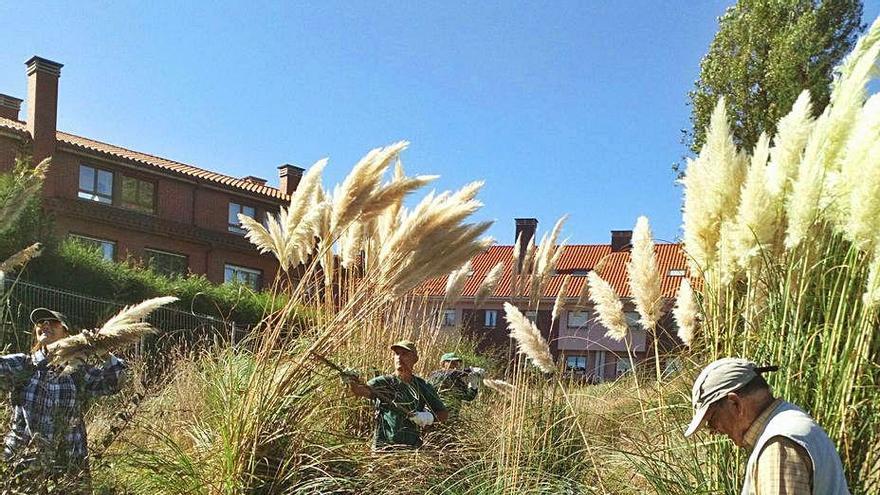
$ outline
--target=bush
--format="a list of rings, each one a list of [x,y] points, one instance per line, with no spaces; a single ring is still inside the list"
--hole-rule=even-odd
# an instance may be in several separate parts
[[[110,262],[103,259],[98,251],[91,247],[72,240],[65,240],[32,262],[26,270],[25,278],[34,282],[68,290],[87,295],[127,303],[131,303],[163,295],[173,295],[180,298],[177,306],[185,310],[231,320],[244,325],[253,325],[261,320],[266,311],[274,311],[283,306],[284,299],[269,292],[256,292],[245,286],[238,284],[215,285],[201,275],[181,276],[168,276],[157,273],[151,268],[142,266],[135,260],[129,259],[123,262]]]

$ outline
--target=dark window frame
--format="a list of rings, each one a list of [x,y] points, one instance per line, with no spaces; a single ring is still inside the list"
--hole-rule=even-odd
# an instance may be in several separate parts
[[[262,288],[264,274],[263,270],[234,264],[232,263],[224,263],[224,283],[228,283],[237,282],[251,287],[253,290],[258,291]],[[252,285],[250,278],[248,277],[243,280],[238,277],[231,279],[226,275],[230,269],[233,273],[238,272],[248,275],[252,275],[257,276]]]
[[[119,187],[114,188],[119,190],[115,197],[116,200],[114,204],[119,207],[147,214],[155,214],[156,210],[158,193],[157,195],[158,186],[157,182],[130,175],[120,174],[118,179]],[[125,191],[124,180],[131,180],[136,182],[135,202],[128,202],[122,197]],[[139,203],[140,198],[144,185],[151,185],[152,192],[149,206]]]
[[[189,270],[189,255],[169,251],[155,248],[146,247],[144,250],[145,255],[143,260],[156,271],[161,274],[166,275],[180,275],[184,276],[188,274]],[[151,254],[156,255],[179,258],[183,260],[185,266],[184,266],[182,271],[175,271],[171,270],[167,271],[159,269],[152,265],[153,261]]]
[[[105,169],[88,164],[80,163],[77,176],[78,180],[78,192],[77,197],[83,200],[96,202],[110,205],[114,204],[114,194],[117,188],[115,183],[116,179],[116,173],[112,170]],[[110,182],[110,195],[98,192],[98,182],[99,172],[109,173],[111,177]],[[81,178],[83,172],[83,168],[87,168],[92,170],[93,174],[91,187],[94,188],[92,190],[82,189]]]
[[[101,249],[102,259],[106,261],[115,261],[118,253],[118,241],[96,237],[88,235],[72,232],[68,232],[68,238],[72,238],[78,242],[83,242],[87,244],[92,243],[97,243]],[[103,248],[104,243],[112,246],[112,253],[110,258],[106,258],[106,253]]]
[[[258,209],[257,207],[230,200],[228,203],[227,212],[227,230],[232,233],[240,235],[244,235],[247,231],[242,227],[240,222],[233,223],[229,222],[231,213],[234,206],[237,207],[236,218],[238,214],[244,214],[252,218],[257,219]],[[253,213],[252,215],[248,215],[244,210],[249,207]]]

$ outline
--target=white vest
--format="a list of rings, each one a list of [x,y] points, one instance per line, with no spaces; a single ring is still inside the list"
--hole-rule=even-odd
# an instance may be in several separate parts
[[[779,436],[786,437],[804,448],[809,454],[813,467],[813,495],[849,495],[841,461],[833,443],[824,430],[804,411],[792,404],[782,401],[771,414],[767,424],[761,433],[748,460],[742,495],[750,495],[754,493],[751,489],[754,484],[752,477],[757,460],[764,446],[771,438]]]

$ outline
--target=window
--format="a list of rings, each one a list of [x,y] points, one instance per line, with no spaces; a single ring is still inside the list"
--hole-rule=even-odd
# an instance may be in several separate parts
[[[587,326],[590,315],[588,311],[568,311],[568,327],[583,327]]]
[[[667,275],[670,277],[683,277],[687,274],[685,269],[677,268],[672,268],[668,270]]]
[[[121,176],[121,190],[119,196],[119,205],[126,208],[147,213],[153,213],[154,209],[154,197],[155,185],[151,182],[127,176]]]
[[[246,233],[239,220],[237,215],[242,214],[254,218],[256,217],[255,213],[255,208],[253,207],[241,205],[230,201],[228,209],[228,230],[235,233],[242,234]]]
[[[262,280],[262,271],[258,270],[234,265],[226,264],[225,267],[224,281],[228,283],[238,283],[246,285],[255,290],[259,290],[261,288]]]
[[[616,366],[616,372],[618,376],[619,376],[631,370],[632,368],[632,363],[629,357],[619,357]]]
[[[533,323],[537,321],[537,311],[525,311],[525,316]]]
[[[597,381],[601,381],[605,376],[605,361],[606,355],[605,351],[593,351],[592,354],[594,358],[593,363],[593,375]]]
[[[497,318],[498,314],[497,310],[485,310],[484,327],[495,327],[497,323]]]
[[[454,326],[456,322],[456,309],[445,309],[443,313],[443,326]]]
[[[115,258],[116,246],[116,242],[114,241],[74,234],[70,234],[70,238],[75,241],[95,250],[99,252],[102,258],[107,261],[113,261]]]
[[[588,276],[590,270],[574,270],[569,273],[573,276]]]
[[[80,165],[79,174],[79,187],[78,198],[95,201],[107,204],[112,204],[113,194],[113,173],[109,171],[98,169],[84,165]]]
[[[152,269],[158,273],[166,275],[185,275],[188,270],[188,257],[184,255],[178,254],[152,249],[145,249],[145,255],[147,263]]]
[[[587,360],[586,356],[566,356],[566,371],[574,373],[584,374],[586,372]]]

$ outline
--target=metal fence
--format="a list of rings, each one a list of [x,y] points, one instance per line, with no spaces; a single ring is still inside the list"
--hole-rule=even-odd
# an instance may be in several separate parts
[[[9,351],[21,352],[30,348],[33,342],[32,331],[33,326],[29,318],[31,311],[38,307],[45,307],[64,313],[70,326],[76,329],[89,328],[97,328],[113,315],[123,308],[125,304],[114,301],[92,297],[69,291],[20,280],[6,279],[0,285],[2,289],[0,316],[0,351],[7,347]],[[211,316],[187,312],[172,308],[159,308],[146,320],[161,331],[162,338],[173,338],[190,341],[218,336],[231,337],[234,341],[248,329],[238,325],[233,322]]]

